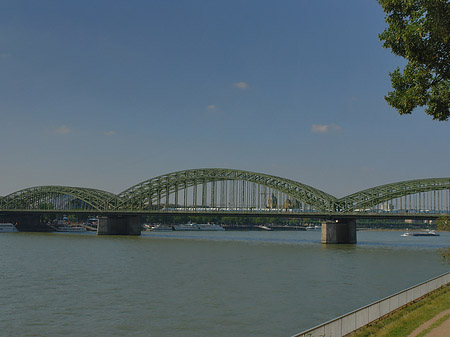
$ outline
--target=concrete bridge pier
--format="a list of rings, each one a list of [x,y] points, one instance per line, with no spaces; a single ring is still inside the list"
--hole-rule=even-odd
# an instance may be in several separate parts
[[[356,219],[337,219],[339,220],[327,221],[322,224],[321,241],[322,244],[356,244],[357,240],[356,235]]]
[[[97,231],[97,235],[141,235],[141,225],[140,216],[120,215],[110,215],[112,216],[103,217],[99,218],[99,221]]]

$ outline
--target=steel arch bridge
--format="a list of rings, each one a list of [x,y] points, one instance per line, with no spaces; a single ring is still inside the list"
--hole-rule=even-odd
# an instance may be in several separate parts
[[[400,209],[404,209],[409,206],[412,209],[438,210],[440,209],[449,210],[449,197],[448,193],[450,189],[450,178],[431,178],[429,179],[421,179],[405,181],[375,187],[361,191],[339,199],[339,203],[342,211],[347,212],[352,212],[370,209],[374,207],[382,205],[391,201],[398,201]]]
[[[450,178],[437,178],[413,180],[393,183],[367,189],[339,199],[323,191],[295,181],[271,175],[240,170],[215,168],[205,168],[180,171],[159,176],[142,182],[129,188],[117,195],[96,189],[64,186],[43,186],[27,188],[0,198],[0,210],[41,210],[111,212],[170,212],[184,211],[209,212],[214,211],[229,212],[311,212],[325,214],[368,213],[394,212],[413,213],[431,212],[436,213],[449,213],[450,195]]]
[[[77,187],[61,186],[39,186],[21,190],[8,195],[0,199],[0,209],[7,210],[52,210],[85,210],[102,211],[113,208],[117,203],[117,196],[109,192],[94,189]]]
[[[306,204],[323,212],[331,211],[335,208],[336,198],[331,195],[312,187],[291,180],[270,175],[240,170],[224,169],[195,169],[171,173],[153,178],[136,185],[120,193],[118,209],[146,209],[151,208],[155,205],[159,209],[163,201],[165,208],[176,207],[180,205],[180,195],[182,199],[182,208],[199,208],[259,209],[264,208],[275,208],[274,206],[280,206],[280,199],[286,205],[294,202]],[[173,196],[172,201],[169,196]]]

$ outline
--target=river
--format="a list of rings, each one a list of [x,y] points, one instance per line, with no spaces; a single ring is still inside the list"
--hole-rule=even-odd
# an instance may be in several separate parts
[[[89,233],[0,233],[0,320],[1,334],[7,336],[243,336],[290,336],[352,310],[448,271],[450,267],[442,263],[437,249],[450,245],[450,235],[442,232],[440,237],[400,237],[401,232],[375,231],[359,231],[357,245],[320,245],[320,231],[238,232],[144,232],[141,237],[99,236]]]

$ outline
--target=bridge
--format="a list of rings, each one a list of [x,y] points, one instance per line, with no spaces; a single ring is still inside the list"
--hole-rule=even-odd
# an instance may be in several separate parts
[[[341,198],[337,198],[321,190],[293,180],[266,174],[234,169],[212,168],[186,170],[170,173],[149,179],[129,188],[118,194],[91,188],[60,186],[41,186],[27,188],[0,198],[0,220],[14,218],[26,223],[25,217],[36,220],[37,215],[47,213],[79,213],[103,215],[108,219],[102,227],[105,234],[140,234],[140,225],[138,219],[139,215],[167,214],[265,216],[313,217],[328,220],[323,227],[323,242],[343,241],[348,242],[356,241],[354,230],[356,219],[367,218],[392,218],[411,219],[415,218],[434,219],[443,214],[450,212],[450,178],[437,178],[403,181],[370,188]],[[327,233],[331,235],[329,240],[325,238]]]

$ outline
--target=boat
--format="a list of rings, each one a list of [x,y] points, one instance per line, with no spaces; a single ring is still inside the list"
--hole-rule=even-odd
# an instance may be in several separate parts
[[[200,224],[186,223],[188,224],[173,225],[172,227],[174,231],[223,231],[225,230],[222,226],[214,224]]]
[[[164,225],[160,224],[158,225],[152,226],[148,225],[144,225],[144,228],[149,231],[171,231],[173,230],[172,226],[168,225]]]
[[[86,226],[92,227],[93,229],[97,229],[98,227],[99,220],[98,217],[89,217],[86,222],[85,225]]]
[[[434,230],[424,230],[426,231],[416,232],[407,232],[401,235],[402,237],[413,236],[440,236],[440,234],[435,232]]]
[[[254,227],[261,229],[262,230],[270,231],[273,230],[269,227],[264,225],[258,225]]]
[[[11,223],[0,223],[0,233],[13,232],[18,232],[18,229]]]
[[[197,225],[196,224],[189,223],[185,224],[173,225],[172,227],[174,231],[197,231],[198,229]]]
[[[209,224],[197,224],[198,230],[203,231],[222,231],[226,230],[221,226],[216,224],[211,224],[207,223]]]
[[[315,225],[309,224],[306,228],[306,230],[311,231],[316,231],[321,230],[321,225]]]
[[[81,226],[72,226],[66,225],[64,226],[54,226],[55,231],[60,232],[85,232],[86,230],[86,228]]]

